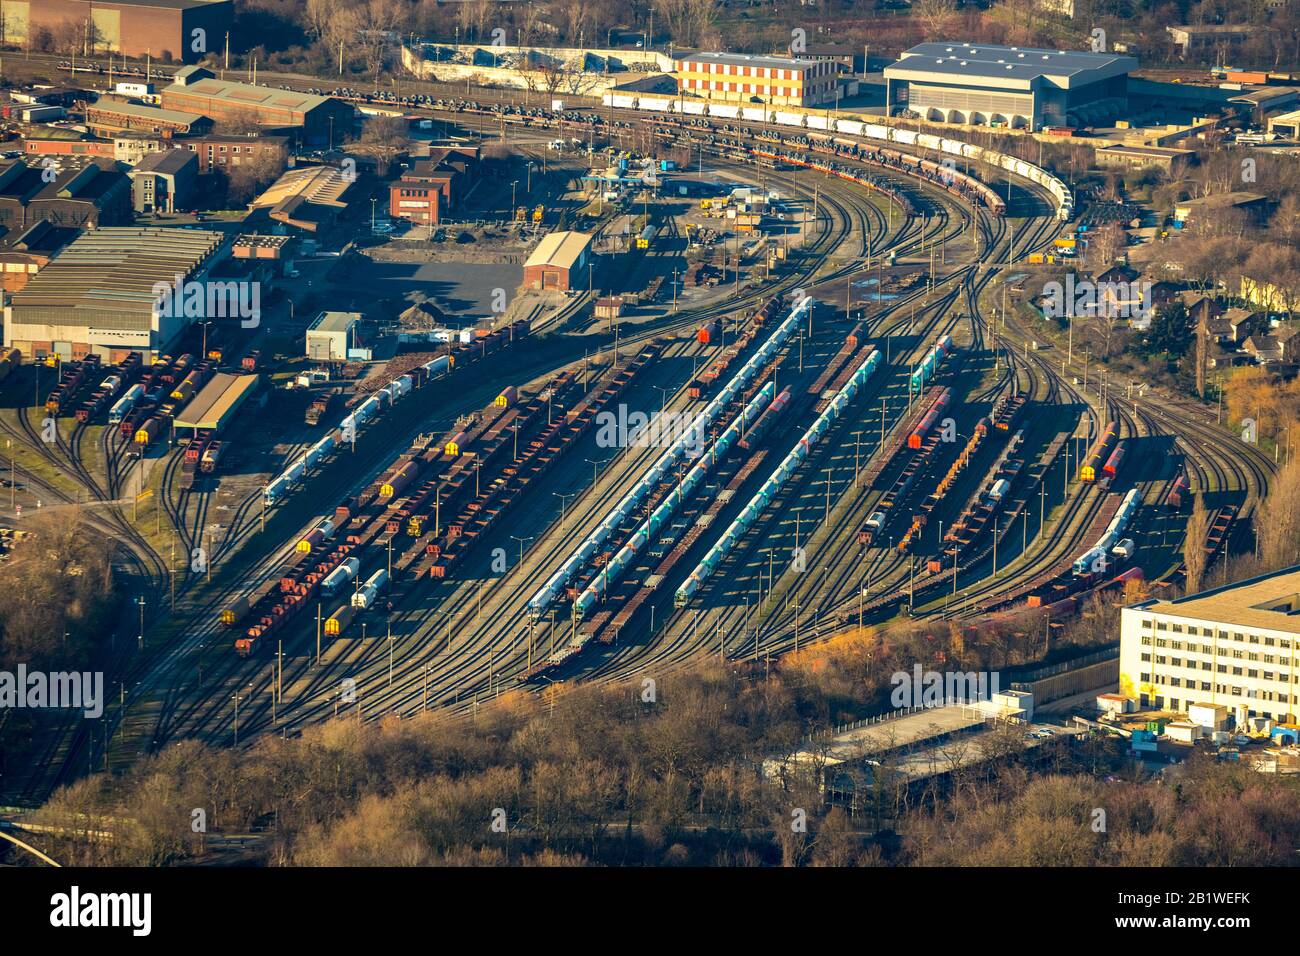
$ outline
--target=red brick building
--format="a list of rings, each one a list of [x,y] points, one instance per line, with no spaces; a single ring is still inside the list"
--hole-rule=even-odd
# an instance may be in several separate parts
[[[215,169],[227,170],[231,167],[268,160],[282,170],[287,166],[290,140],[287,136],[254,134],[213,134],[205,136],[171,140],[171,148],[190,151],[198,157],[200,174],[205,174]]]
[[[114,145],[111,141],[95,140],[34,139],[26,139],[23,144],[24,153],[29,157],[50,156],[70,156],[77,155],[94,156],[110,159],[114,159]]]
[[[591,235],[572,231],[563,231],[547,234],[532,252],[524,266],[524,286],[531,289],[565,291],[588,284],[588,267],[591,251]]]
[[[470,147],[449,147],[434,150],[428,159],[418,159],[413,167],[390,186],[390,216],[422,224],[435,225],[441,222],[444,214],[459,205],[477,177],[480,150]]]
[[[116,52],[137,58],[150,54],[156,59],[193,62],[221,48],[233,21],[233,0],[4,0],[6,41],[24,46],[30,41],[35,45],[47,37],[55,41],[73,31],[86,38],[90,53]]]
[[[160,91],[163,108],[210,117],[218,124],[251,122],[265,129],[282,131],[305,143],[337,143],[353,129],[356,112],[352,105],[332,97],[261,85],[218,79],[212,71],[196,66],[187,66],[175,71],[172,83]]]

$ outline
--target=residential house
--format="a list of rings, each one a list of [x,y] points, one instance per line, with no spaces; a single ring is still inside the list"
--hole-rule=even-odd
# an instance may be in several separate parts
[[[1285,352],[1283,344],[1274,334],[1258,334],[1247,337],[1243,347],[1245,352],[1257,363],[1261,365],[1279,364],[1283,361]]]

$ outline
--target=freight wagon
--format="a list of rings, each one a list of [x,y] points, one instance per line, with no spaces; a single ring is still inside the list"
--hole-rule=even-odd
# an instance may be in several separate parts
[[[934,347],[928,351],[926,355],[911,373],[909,380],[909,392],[919,394],[921,390],[936,374],[940,365],[953,352],[953,341],[950,335],[945,334],[938,339]]]
[[[696,335],[697,340],[700,344],[709,345],[721,344],[721,327],[719,321],[715,319],[698,328]]]
[[[1186,473],[1180,472],[1175,481],[1166,499],[1166,506],[1169,511],[1178,512],[1183,508],[1184,498],[1188,494],[1189,484]]]
[[[338,637],[345,631],[358,612],[360,610],[349,602],[336,610],[324,623],[324,634],[331,637]]]
[[[935,401],[931,408],[908,436],[907,447],[914,450],[920,449],[931,430],[940,420],[951,402],[951,389],[944,389]]]
[[[1106,426],[1097,440],[1089,450],[1079,471],[1079,480],[1083,482],[1095,482],[1104,472],[1104,466],[1113,451],[1118,439],[1118,423],[1110,422]]]

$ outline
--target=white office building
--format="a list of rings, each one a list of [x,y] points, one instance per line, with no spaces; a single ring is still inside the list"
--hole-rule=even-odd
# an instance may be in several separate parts
[[[1120,692],[1145,707],[1188,713],[1203,707],[1226,708],[1237,728],[1242,728],[1252,716],[1293,724],[1300,700],[1300,565],[1284,570],[1175,600],[1152,600],[1121,610]]]

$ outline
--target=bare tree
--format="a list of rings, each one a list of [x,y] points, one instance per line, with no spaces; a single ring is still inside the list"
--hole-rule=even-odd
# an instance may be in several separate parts
[[[1203,496],[1198,493],[1195,498],[1192,510],[1186,526],[1183,548],[1183,558],[1185,578],[1185,594],[1192,594],[1200,592],[1206,568],[1205,542],[1209,527],[1209,519]]]
[[[1300,563],[1300,457],[1281,469],[1267,496],[1260,505],[1256,527],[1261,561],[1265,570],[1274,570]]]
[[[954,0],[915,0],[912,6],[912,11],[921,21],[925,28],[927,38],[933,39],[944,36],[956,12]]]

